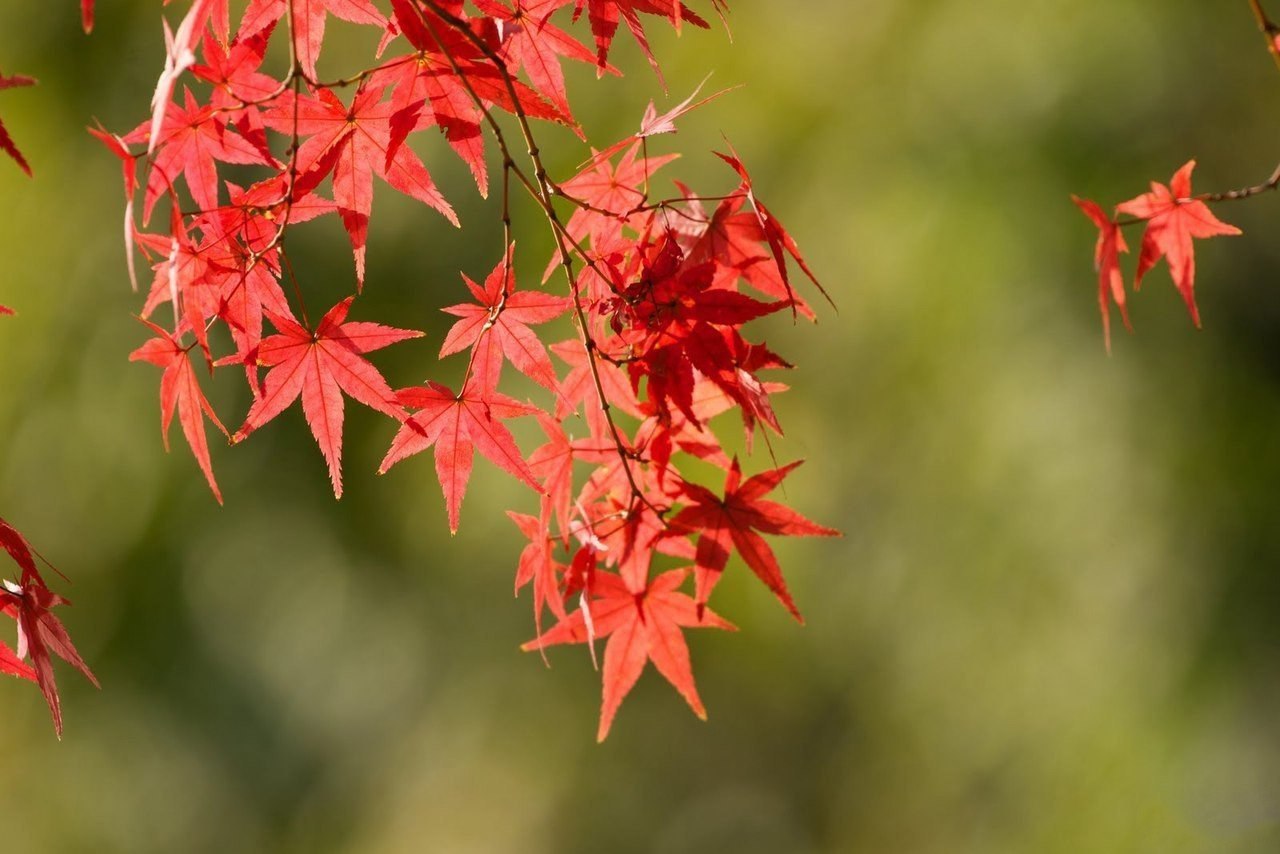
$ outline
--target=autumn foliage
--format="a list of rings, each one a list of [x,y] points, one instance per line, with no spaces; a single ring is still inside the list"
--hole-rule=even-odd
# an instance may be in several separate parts
[[[166,59],[148,111],[132,129],[92,129],[123,169],[125,255],[130,276],[146,287],[139,309],[148,337],[130,357],[159,367],[161,426],[166,443],[174,417],[216,501],[222,502],[208,431],[239,444],[298,403],[327,468],[335,497],[342,496],[344,411],[349,398],[389,418],[388,448],[377,470],[429,466],[412,458],[429,450],[452,532],[457,532],[476,452],[529,488],[531,512],[508,512],[527,543],[517,562],[515,589],[531,588],[535,651],[561,643],[604,644],[601,740],[648,661],[705,717],[693,678],[685,629],[734,627],[709,607],[710,596],[735,555],[798,621],[801,615],[767,537],[836,535],[769,497],[798,463],[760,465],[749,477],[725,441],[740,427],[745,450],[782,429],[771,398],[785,389],[775,372],[792,367],[758,337],[752,322],[780,313],[792,323],[815,315],[799,285],[825,297],[794,239],[761,199],[748,168],[726,142],[722,185],[705,195],[665,176],[677,155],[652,150],[686,112],[717,97],[693,95],[661,114],[651,102],[634,135],[592,148],[575,117],[561,64],[579,62],[611,75],[610,48],[624,31],[659,71],[645,27],[706,28],[728,11],[722,0],[694,10],[675,0],[255,0],[230,9],[227,0],[193,0],[165,23]],[[430,208],[425,225],[442,248],[460,221],[431,174],[452,157],[461,161],[481,195],[500,192],[503,239],[484,275],[463,275],[438,358],[466,360],[461,380],[397,388],[377,367],[378,351],[421,337],[410,318],[369,319],[361,304],[365,273],[376,186],[384,184]],[[18,618],[26,647],[0,661],[6,672],[38,680],[61,727],[48,653],[51,649],[90,675],[48,609],[62,601],[43,586],[21,536],[5,525],[3,542],[23,571],[22,584],[7,588],[5,610]],[[321,217],[339,221],[351,248],[350,295],[323,311],[307,312],[308,283],[294,275],[288,248],[293,230]],[[556,249],[545,269],[516,270],[510,200],[518,192],[534,200]],[[331,16],[368,29],[379,45],[366,66],[328,76],[323,49]],[[546,123],[567,127],[583,141],[577,174],[551,175],[537,137]],[[201,386],[210,370],[244,377],[244,415],[216,414]],[[522,449],[506,422],[534,417],[545,441]],[[1153,200],[1150,219],[1165,218],[1164,232],[1200,234]],[[0,144],[25,170],[28,165],[0,124]],[[1153,238],[1158,251],[1180,264],[1168,238]],[[92,1],[85,0],[85,28],[92,24]]]

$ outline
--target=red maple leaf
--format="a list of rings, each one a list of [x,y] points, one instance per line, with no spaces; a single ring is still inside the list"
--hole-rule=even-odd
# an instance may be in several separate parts
[[[798,245],[781,223],[755,195],[752,178],[730,144],[730,155],[714,152],[717,156],[726,162],[739,176],[742,181],[739,192],[743,194],[755,214],[760,228],[785,286],[788,298],[794,299],[784,255],[789,255],[828,302],[834,305],[830,297],[820,283],[802,255]]]
[[[595,155],[579,173],[561,184],[560,189],[567,195],[585,204],[573,212],[567,226],[569,232],[577,240],[589,235],[597,249],[626,222],[626,218],[644,203],[651,178],[658,169],[678,158],[678,154],[638,157],[643,148],[637,140],[621,157],[616,167],[610,164],[610,152]],[[552,270],[549,266],[545,280]]]
[[[1128,248],[1117,223],[1105,214],[1101,207],[1091,200],[1079,198],[1073,195],[1072,200],[1099,229],[1099,234],[1095,249],[1095,266],[1099,276],[1099,286],[1098,299],[1103,322],[1106,347],[1110,351],[1110,303],[1114,301],[1120,312],[1125,327],[1132,331],[1127,312],[1123,278],[1118,259],[1119,253],[1128,253]]]
[[[386,28],[388,23],[386,19],[369,0],[252,0],[245,12],[241,22],[240,39],[247,38],[273,25],[286,15],[286,2],[292,2],[294,47],[298,61],[309,80],[316,81],[316,64],[323,44],[327,14],[332,14],[350,22]]]
[[[319,89],[316,97],[288,98],[284,105],[264,115],[265,124],[280,132],[310,136],[297,153],[297,168],[303,180],[314,182],[318,177],[304,174],[314,169],[322,174],[332,170],[334,199],[353,248],[358,283],[363,283],[368,222],[373,202],[373,174],[377,175],[396,189],[433,207],[456,226],[459,222],[452,208],[439,192],[422,162],[409,146],[400,146],[389,160],[387,155],[390,136],[389,120],[392,112],[390,103],[380,101],[384,86],[367,85],[358,89],[348,109],[330,89]]]
[[[596,56],[578,40],[549,23],[550,16],[564,4],[564,0],[515,0],[510,7],[495,0],[476,0],[475,5],[484,13],[502,22],[502,50],[512,69],[522,65],[535,90],[550,100],[564,116],[571,117],[563,72],[559,60],[560,56],[590,64],[596,63]],[[604,70],[614,74],[621,73],[607,63]]]
[[[28,670],[32,671],[49,707],[57,736],[61,737],[63,726],[58,693],[50,654],[50,650],[81,671],[95,687],[100,687],[98,680],[76,650],[60,620],[50,612],[53,607],[70,603],[47,588],[36,567],[32,549],[19,532],[0,519],[0,544],[22,569],[21,582],[17,583],[5,579],[0,587],[0,611],[14,617],[18,623],[18,646],[15,654],[0,654],[0,671],[31,679]],[[29,655],[33,668],[25,668],[21,661]]]
[[[130,361],[143,360],[163,368],[160,390],[162,435],[166,452],[169,448],[168,435],[173,415],[176,410],[184,435],[218,502],[222,504],[222,497],[212,471],[203,418],[205,414],[223,434],[227,432],[201,390],[188,356],[189,347],[183,347],[173,335],[150,321],[142,320],[157,335],[130,355]]]
[[[441,310],[460,318],[447,334],[440,352],[441,358],[473,346],[483,337],[489,338],[490,347],[478,350],[473,361],[473,372],[489,387],[496,387],[504,355],[519,371],[553,392],[557,386],[557,378],[549,354],[530,325],[547,322],[570,310],[572,299],[537,291],[516,291],[512,259],[514,245],[509,245],[504,258],[486,279],[483,288],[464,274],[463,279],[479,304],[458,304]]]
[[[258,362],[271,368],[264,380],[262,392],[231,441],[238,442],[282,412],[301,395],[304,415],[328,464],[335,497],[342,497],[341,450],[344,415],[343,393],[370,407],[400,421],[406,415],[382,375],[362,355],[423,334],[419,332],[364,322],[345,322],[354,297],[349,297],[330,309],[312,332],[293,320],[266,310],[266,316],[280,333],[261,340]]]
[[[145,225],[158,198],[171,190],[179,174],[183,175],[192,198],[201,210],[212,210],[218,207],[218,177],[216,163],[275,165],[268,154],[217,122],[218,113],[212,106],[201,107],[189,90],[184,90],[184,107],[169,103],[159,131],[159,139],[153,142],[151,147],[160,146],[153,159],[144,195],[143,220]],[[151,127],[145,122],[124,138],[126,144],[148,139]]]
[[[19,150],[7,131],[1,119],[0,122],[0,151],[4,152],[15,161],[20,168],[29,176],[31,175],[31,168]],[[33,85],[37,82],[32,78],[20,75],[16,75],[7,77],[0,73],[0,90]]]
[[[564,643],[592,643],[595,638],[609,637],[604,653],[602,710],[597,736],[599,742],[606,738],[618,708],[650,661],[684,698],[696,715],[705,720],[706,712],[697,692],[688,650],[681,628],[706,627],[736,630],[736,626],[707,609],[699,610],[689,596],[677,591],[689,573],[684,568],[659,574],[641,593],[633,593],[619,576],[609,573],[597,573],[592,586],[592,600],[547,631],[521,647],[527,651]]]
[[[1167,187],[1152,181],[1150,192],[1118,205],[1117,210],[1148,221],[1143,237],[1135,280],[1135,289],[1140,286],[1142,278],[1162,257],[1166,258],[1172,279],[1182,296],[1196,326],[1200,327],[1200,319],[1194,296],[1195,265],[1193,239],[1224,235],[1240,235],[1240,229],[1218,220],[1203,201],[1192,198],[1191,175],[1196,161],[1190,160],[1175,173]]]
[[[584,5],[588,6],[588,16],[597,47],[598,69],[601,73],[607,66],[607,56],[620,21],[626,24],[661,82],[663,77],[650,47],[639,13],[664,16],[677,28],[683,20],[705,29],[709,25],[678,0],[576,0],[575,18],[580,15]]]
[[[484,54],[462,28],[488,19],[463,19],[461,2],[453,9],[443,9],[446,18],[407,0],[391,0],[395,22],[417,53],[388,60],[375,77],[375,82],[393,87],[388,158],[393,158],[409,133],[437,123],[449,144],[467,164],[482,195],[487,195],[488,181],[481,124],[490,105],[496,105],[509,112],[523,112],[526,116],[570,123],[570,119],[537,92]]]
[[[95,0],[81,0],[81,7],[82,25],[85,33],[91,32],[94,25],[94,8]]]
[[[554,542],[549,533],[550,507],[548,499],[544,496],[541,502],[541,513],[539,517],[508,511],[507,515],[519,528],[522,534],[530,541],[520,553],[514,586],[517,596],[523,587],[532,582],[534,617],[536,631],[541,635],[542,615],[548,606],[559,621],[568,617],[564,605],[564,596],[559,580],[564,571],[565,567],[553,558]]]
[[[6,306],[0,304],[0,315],[7,315],[11,316],[14,314],[13,310]]]
[[[474,453],[476,449],[501,468],[524,482],[536,491],[542,491],[529,467],[525,463],[512,435],[500,421],[504,419],[537,413],[537,408],[470,382],[459,395],[439,383],[430,382],[425,386],[401,390],[396,394],[400,404],[418,410],[402,424],[379,468],[380,475],[398,462],[434,446],[435,466],[445,500],[452,534],[458,530],[460,508],[471,474]]]
[[[739,464],[735,457],[727,475],[723,498],[704,487],[685,481],[682,491],[690,503],[672,519],[672,530],[679,532],[700,531],[695,566],[696,602],[703,608],[711,591],[718,581],[727,563],[731,548],[735,548],[748,566],[770,589],[798,621],[804,622],[789,592],[773,551],[759,533],[794,536],[839,536],[841,532],[818,525],[783,505],[761,498],[779,485],[800,461],[756,475],[742,482]]]

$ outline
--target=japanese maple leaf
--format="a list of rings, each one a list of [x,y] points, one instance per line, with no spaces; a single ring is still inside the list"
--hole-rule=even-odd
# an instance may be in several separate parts
[[[550,16],[564,4],[563,0],[515,0],[510,6],[495,0],[476,0],[476,6],[484,13],[502,22],[503,50],[513,69],[518,65],[523,67],[534,89],[544,95],[567,117],[571,116],[563,72],[559,60],[560,56],[590,64],[596,62],[596,56],[581,43],[568,34],[549,23]],[[605,70],[614,74],[620,73],[606,63]]]
[[[1123,276],[1118,259],[1119,253],[1128,253],[1128,248],[1118,225],[1093,201],[1072,196],[1073,201],[1100,230],[1095,249],[1095,267],[1099,275],[1099,304],[1102,317],[1106,347],[1110,352],[1110,305],[1113,300],[1119,310],[1126,329],[1132,330],[1127,313]]]
[[[81,6],[82,26],[85,33],[91,32],[94,25],[94,10],[95,0],[81,0]]]
[[[244,423],[231,440],[238,442],[282,412],[301,395],[303,413],[328,465],[335,496],[342,497],[341,452],[344,406],[342,393],[399,421],[406,415],[381,373],[362,355],[423,334],[419,332],[364,322],[345,322],[354,297],[349,297],[331,308],[312,332],[293,320],[263,309],[279,333],[263,339],[259,349],[259,362],[271,368],[264,380],[262,392],[251,407]]]
[[[514,245],[509,245],[504,258],[486,279],[483,289],[464,274],[463,278],[479,304],[460,304],[444,308],[445,312],[461,318],[448,332],[440,352],[441,358],[473,346],[484,336],[490,337],[494,346],[477,352],[472,371],[490,387],[496,387],[503,356],[524,374],[548,389],[556,390],[557,378],[549,354],[530,325],[548,322],[569,310],[573,300],[537,291],[516,291],[512,258]]]
[[[589,207],[576,207],[566,227],[577,240],[589,235],[598,250],[601,245],[602,238],[625,222],[625,217],[645,202],[645,192],[654,173],[664,165],[678,158],[679,154],[673,154],[649,157],[638,157],[642,146],[637,140],[623,155],[616,166],[611,165],[608,156],[597,155],[576,175],[562,184],[561,188],[567,196],[584,203]],[[609,212],[613,217],[604,216],[601,211]],[[553,269],[550,265],[545,280]]]
[[[575,19],[586,4],[588,17],[597,47],[598,73],[602,73],[607,65],[607,56],[620,21],[625,22],[659,79],[665,86],[660,69],[649,45],[639,13],[666,16],[675,26],[684,19],[704,29],[709,25],[678,0],[576,0]]]
[[[0,315],[6,315],[11,316],[14,314],[13,310],[6,306],[0,304]]]
[[[527,651],[562,643],[591,643],[596,638],[609,637],[604,654],[602,707],[597,739],[602,742],[607,736],[619,706],[635,684],[649,661],[672,684],[699,718],[706,720],[706,711],[697,692],[683,628],[706,627],[735,630],[736,626],[707,609],[699,610],[689,596],[677,591],[689,573],[684,568],[659,574],[642,593],[633,593],[619,577],[611,573],[597,573],[592,586],[593,598],[554,627],[521,647]]]
[[[470,478],[475,450],[538,492],[542,491],[502,420],[537,413],[537,408],[520,402],[475,383],[468,383],[459,395],[440,384],[429,381],[426,386],[401,390],[396,394],[400,405],[418,410],[402,424],[379,468],[380,475],[398,462],[434,446],[435,466],[445,500],[452,534],[458,530],[460,507]]]
[[[209,31],[205,33],[202,48],[206,64],[192,66],[191,73],[214,86],[208,105],[217,112],[217,120],[224,125],[233,124],[244,139],[261,152],[269,162],[273,161],[261,116],[261,106],[282,91],[280,82],[258,70],[264,59],[270,36],[270,29],[249,38],[239,39],[225,48]]]
[[[600,411],[602,405],[595,387],[591,363],[584,346],[579,339],[573,338],[551,345],[550,350],[569,365],[570,370],[559,386],[559,396],[555,415],[557,419],[563,419],[576,410],[583,401],[587,401],[587,413]],[[621,410],[637,418],[644,418],[640,404],[624,371],[617,366],[606,361],[596,361],[595,370],[610,406]]]
[[[657,135],[677,132],[675,121],[687,113],[731,91],[733,87],[716,92],[699,100],[694,100],[710,77],[704,78],[687,98],[663,114],[658,114],[655,102],[651,100],[642,118],[639,131],[619,141],[600,153],[593,155],[592,162],[608,158],[629,145]]]
[[[482,125],[485,109],[494,104],[509,112],[522,112],[528,117],[570,122],[570,120],[534,90],[476,47],[462,27],[471,25],[461,15],[461,2],[455,10],[441,9],[446,18],[409,0],[392,0],[391,5],[398,27],[417,53],[389,60],[373,79],[392,88],[388,158],[394,158],[409,133],[437,123],[454,152],[467,164],[482,195],[487,195],[488,181]]]
[[[0,587],[0,611],[14,617],[18,624],[18,642],[16,654],[0,656],[0,671],[31,679],[21,660],[30,657],[35,678],[49,706],[56,733],[60,739],[63,727],[59,698],[50,654],[50,650],[81,671],[95,687],[100,687],[98,680],[76,650],[60,620],[50,612],[53,607],[71,603],[48,590],[36,567],[32,550],[22,535],[0,519],[0,544],[22,569],[20,584],[6,579]]]
[[[532,583],[533,606],[536,631],[541,635],[542,613],[548,607],[559,621],[566,619],[567,614],[559,580],[565,568],[553,557],[554,541],[549,534],[550,510],[548,499],[544,496],[541,502],[541,512],[539,517],[508,511],[507,515],[519,528],[522,534],[530,541],[522,551],[519,558],[515,582],[516,595],[527,584]]]
[[[331,14],[357,24],[365,24],[386,29],[388,21],[369,0],[252,0],[247,8],[241,21],[240,38],[247,38],[278,22],[286,13],[286,2],[292,2],[294,46],[297,58],[309,80],[317,80],[316,65],[323,44],[327,14]]]
[[[1152,181],[1150,192],[1118,205],[1117,210],[1148,221],[1141,246],[1134,288],[1139,288],[1143,276],[1163,257],[1167,260],[1172,280],[1184,299],[1195,325],[1200,327],[1200,319],[1194,296],[1195,265],[1193,239],[1224,235],[1240,235],[1239,229],[1216,218],[1203,201],[1192,198],[1191,175],[1196,161],[1190,160],[1175,173],[1167,187]]]
[[[409,146],[400,146],[389,161],[387,155],[390,131],[391,104],[380,101],[384,86],[366,85],[357,91],[348,109],[330,89],[319,89],[316,97],[289,98],[286,104],[264,116],[264,121],[279,132],[292,133],[295,123],[299,134],[308,136],[297,154],[298,169],[303,180],[316,180],[306,174],[309,170],[332,171],[334,199],[353,248],[358,283],[363,283],[368,222],[373,200],[373,175],[377,175],[396,189],[435,208],[453,224],[458,225],[456,214],[438,190],[422,162]]]
[[[176,82],[183,72],[195,64],[194,48],[210,15],[218,9],[222,9],[225,16],[225,0],[194,0],[175,33],[169,26],[167,20],[162,19],[166,45],[165,65],[159,78],[151,100],[152,113],[146,138],[148,142],[148,154],[152,154],[160,141],[161,129]]]
[[[815,313],[805,300],[783,279],[780,267],[774,257],[760,218],[754,210],[743,210],[749,200],[745,195],[735,194],[721,200],[710,218],[698,215],[701,201],[685,190],[690,217],[681,221],[681,225],[689,228],[691,242],[687,255],[691,262],[713,262],[715,271],[714,283],[717,287],[732,288],[741,279],[759,292],[780,299],[790,299],[795,310],[808,319],[816,319]]]
[[[170,191],[179,174],[183,175],[192,198],[201,210],[212,210],[218,206],[218,185],[217,162],[240,164],[276,165],[269,155],[242,137],[228,130],[216,120],[218,113],[213,107],[201,107],[190,91],[184,91],[184,107],[169,104],[160,132],[160,149],[154,155],[144,196],[143,223],[147,221],[158,198]],[[149,131],[145,123],[125,137],[123,141],[129,143],[141,141]]]
[[[744,194],[754,213],[786,289],[788,297],[793,296],[784,255],[789,255],[828,302],[835,305],[814,274],[801,253],[798,245],[781,223],[755,195],[752,179],[731,145],[729,155],[713,152],[731,167],[741,178],[740,192]]]
[[[150,321],[142,320],[157,335],[130,355],[130,361],[146,361],[163,368],[160,390],[162,435],[166,452],[169,448],[168,435],[173,415],[177,412],[182,431],[217,501],[221,504],[222,498],[212,470],[203,419],[205,414],[223,434],[227,432],[201,390],[188,356],[189,347],[183,347],[173,335]]]
[[[134,230],[133,213],[134,197],[137,186],[136,167],[137,157],[130,152],[123,138],[109,132],[100,126],[88,128],[89,132],[103,142],[114,155],[121,161],[124,193],[125,197],[124,224],[124,240],[127,268],[131,285],[134,291],[138,290],[136,266],[134,254]]]
[[[703,607],[727,563],[731,548],[735,548],[751,570],[769,587],[797,621],[804,622],[787,588],[775,555],[760,533],[794,536],[839,536],[841,532],[818,525],[783,505],[761,498],[779,485],[800,461],[756,475],[743,482],[738,462],[735,457],[727,475],[723,497],[701,486],[686,482],[683,486],[684,495],[690,502],[671,520],[674,532],[699,530],[695,571],[696,600],[699,608]]]
[[[20,168],[29,176],[31,175],[31,168],[8,133],[2,121],[0,121],[0,151],[4,152],[15,161]],[[0,73],[0,90],[34,85],[36,81],[32,78],[20,75],[16,75],[7,77]]]
[[[540,481],[561,530],[568,530],[573,496],[573,465],[575,460],[604,463],[617,459],[617,445],[610,439],[571,439],[563,430],[560,421],[543,412],[537,412],[537,419],[548,441],[534,450],[528,457],[529,468]]]

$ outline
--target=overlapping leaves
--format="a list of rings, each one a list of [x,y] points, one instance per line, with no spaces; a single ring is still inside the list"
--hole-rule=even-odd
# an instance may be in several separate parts
[[[702,714],[683,630],[700,626],[731,627],[706,606],[713,587],[735,555],[799,616],[767,536],[835,534],[763,496],[795,466],[774,467],[746,480],[713,424],[736,412],[748,447],[760,429],[782,433],[770,397],[786,388],[768,372],[791,367],[747,329],[777,311],[812,317],[788,270],[796,266],[817,284],[795,241],[757,196],[750,174],[736,154],[723,155],[731,188],[705,200],[677,181],[674,196],[659,196],[655,174],[677,156],[648,151],[697,101],[697,92],[661,115],[651,103],[636,133],[598,152],[585,148],[582,171],[556,184],[539,158],[534,121],[564,124],[580,136],[560,63],[581,61],[607,73],[613,40],[624,27],[657,69],[644,26],[650,19],[704,27],[707,21],[677,0],[339,0],[252,0],[234,28],[223,0],[194,0],[174,30],[167,29],[167,57],[149,117],[125,136],[95,132],[120,161],[125,175],[127,252],[145,257],[154,273],[142,313],[153,335],[133,356],[161,367],[161,421],[166,435],[174,414],[211,489],[220,501],[204,420],[226,433],[201,387],[203,370],[227,368],[245,374],[248,412],[231,441],[244,441],[298,401],[340,496],[345,398],[351,397],[396,422],[380,471],[404,478],[423,467],[411,458],[430,450],[451,530],[456,532],[477,452],[537,495],[538,515],[511,514],[528,543],[518,563],[516,588],[532,584],[537,647],[605,641],[601,738],[648,661]],[[359,298],[344,298],[314,325],[306,321],[307,282],[295,276],[287,252],[294,225],[335,215],[354,253],[353,293],[364,288],[376,178],[460,225],[433,173],[444,159],[461,158],[481,195],[489,192],[494,151],[502,156],[502,210],[506,224],[513,188],[528,190],[558,242],[550,284],[520,277],[508,233],[487,276],[463,277],[472,299],[442,309],[455,318],[438,351],[461,371],[461,381],[434,379],[395,391],[369,356],[420,333],[347,317]],[[344,78],[330,78],[324,36],[337,17],[378,40],[378,62]],[[507,422],[536,416],[546,443],[524,450]],[[700,485],[695,463],[725,471],[722,494]],[[447,248],[448,236],[424,220],[423,242]],[[293,60],[272,72],[273,45]],[[130,206],[141,188],[141,224]],[[515,158],[528,151],[527,171]]]

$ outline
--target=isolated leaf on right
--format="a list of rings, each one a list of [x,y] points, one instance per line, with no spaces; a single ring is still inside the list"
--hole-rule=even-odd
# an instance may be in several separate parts
[[[1193,238],[1205,238],[1222,235],[1238,235],[1242,233],[1239,229],[1218,219],[1202,201],[1192,197],[1191,176],[1196,161],[1190,160],[1175,173],[1168,186],[1153,182],[1151,191],[1119,205],[1116,210],[1147,221],[1141,247],[1135,281],[1135,289],[1140,286],[1142,278],[1163,256],[1167,261],[1172,279],[1182,296],[1196,326],[1201,326],[1194,294],[1195,264]]]

